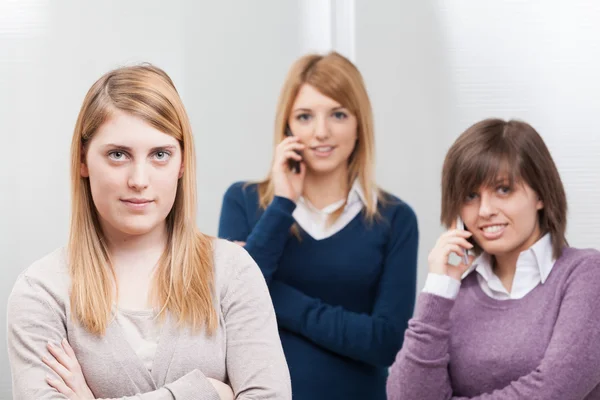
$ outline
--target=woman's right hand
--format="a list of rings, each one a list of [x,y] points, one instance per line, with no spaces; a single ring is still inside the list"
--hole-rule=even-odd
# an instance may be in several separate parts
[[[437,241],[436,244],[429,254],[428,259],[430,273],[450,276],[452,278],[460,281],[462,276],[472,263],[475,257],[471,255],[468,256],[469,263],[465,265],[463,261],[463,256],[466,250],[473,248],[473,245],[466,240],[473,235],[471,232],[464,230],[458,230],[453,226],[450,230],[441,235]],[[460,256],[461,261],[457,266],[448,263],[449,254],[453,252]]]
[[[305,145],[301,143],[297,137],[292,136],[286,138],[276,147],[273,167],[271,176],[274,186],[274,192],[275,196],[284,197],[296,202],[302,194],[304,179],[306,171],[306,167],[302,160],[302,156],[295,152],[304,150]],[[296,173],[289,168],[288,161],[291,159],[300,162],[300,172]]]
[[[220,400],[234,400],[234,394],[232,388],[228,385],[220,381],[211,378],[207,378],[209,381],[213,386],[217,392],[220,398]]]

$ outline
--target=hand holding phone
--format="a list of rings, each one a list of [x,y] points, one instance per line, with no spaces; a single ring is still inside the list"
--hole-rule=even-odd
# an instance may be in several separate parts
[[[473,244],[468,241],[472,237],[472,233],[464,229],[464,223],[458,219],[452,225],[450,229],[441,234],[428,256],[429,272],[440,275],[446,275],[456,280],[460,281],[463,275],[468,269],[470,265],[470,256],[468,256],[467,251],[473,248]],[[464,256],[457,256],[462,253]]]

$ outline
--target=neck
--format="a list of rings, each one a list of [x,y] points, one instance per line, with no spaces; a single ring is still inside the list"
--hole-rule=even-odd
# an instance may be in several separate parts
[[[102,227],[106,238],[108,251],[115,268],[118,269],[120,265],[146,265],[151,264],[153,267],[163,253],[166,246],[168,236],[166,223],[165,223],[142,235],[130,235],[116,230],[110,227]]]
[[[493,255],[493,270],[509,293],[511,292],[513,282],[516,271],[517,264],[520,254],[528,249],[536,243],[541,237],[541,233],[538,226],[535,230],[529,238],[529,239],[516,249],[508,253]]]
[[[321,209],[335,202],[346,198],[349,190],[347,176],[347,168],[341,168],[328,174],[320,175],[307,173],[304,183],[303,192],[303,196],[313,205],[317,208]]]

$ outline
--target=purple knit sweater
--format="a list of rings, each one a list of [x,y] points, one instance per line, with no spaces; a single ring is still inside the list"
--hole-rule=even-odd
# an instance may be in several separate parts
[[[600,400],[600,251],[566,248],[555,264],[546,282],[539,285],[523,298],[516,300],[496,300],[489,297],[480,289],[475,272],[464,278],[457,300],[452,300],[425,293],[419,295],[414,316],[406,332],[404,343],[391,370],[387,385],[388,400],[459,400],[468,399],[491,400]]]

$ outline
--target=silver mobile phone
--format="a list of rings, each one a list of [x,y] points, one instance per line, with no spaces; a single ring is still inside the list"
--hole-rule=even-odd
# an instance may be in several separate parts
[[[456,222],[456,229],[461,230],[465,230],[464,222],[462,220],[460,216],[458,216]],[[465,265],[468,265],[469,263],[468,254],[468,250],[464,248],[462,260]]]

